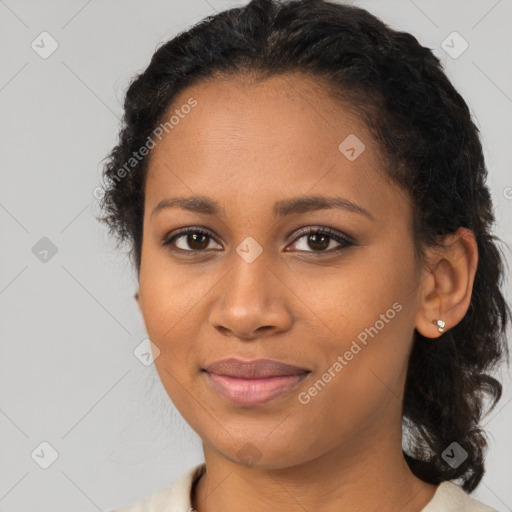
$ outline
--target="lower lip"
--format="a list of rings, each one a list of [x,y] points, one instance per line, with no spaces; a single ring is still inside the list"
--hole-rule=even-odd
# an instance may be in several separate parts
[[[254,406],[265,403],[279,396],[281,396],[296,389],[309,373],[304,373],[299,375],[279,376],[267,378],[251,379],[238,378],[204,372],[205,373],[212,388],[225,398],[239,406]]]

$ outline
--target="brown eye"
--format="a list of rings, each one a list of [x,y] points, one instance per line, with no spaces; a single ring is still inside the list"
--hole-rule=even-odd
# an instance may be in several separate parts
[[[185,235],[188,246],[196,250],[203,250],[207,248],[209,244],[209,240],[208,236],[201,233],[190,233]]]
[[[197,228],[192,227],[190,228],[184,228],[170,238],[164,241],[162,245],[175,247],[179,250],[189,252],[199,252],[207,250],[213,240],[212,235],[207,231]]]
[[[325,235],[317,233],[312,233],[314,234],[307,235],[307,242],[311,248],[316,251],[317,250],[321,250],[326,249],[329,245],[330,238]]]
[[[293,243],[297,245],[299,240],[304,239],[305,241],[300,249],[298,250],[306,252],[329,253],[336,252],[348,246],[355,245],[338,232],[329,228],[308,228],[301,231]],[[335,247],[337,243],[339,247]]]

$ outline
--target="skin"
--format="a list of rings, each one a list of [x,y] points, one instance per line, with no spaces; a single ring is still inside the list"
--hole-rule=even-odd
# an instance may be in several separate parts
[[[242,76],[202,82],[184,90],[173,104],[173,111],[192,97],[199,103],[152,150],[148,169],[138,301],[149,337],[161,352],[154,362],[165,389],[180,413],[202,439],[207,470],[194,488],[191,505],[199,512],[339,510],[420,511],[431,499],[437,488],[413,476],[402,455],[401,408],[408,359],[415,329],[436,343],[440,334],[433,320],[444,319],[447,331],[462,319],[469,306],[478,257],[475,236],[465,228],[447,238],[447,249],[429,249],[424,267],[413,257],[412,210],[407,194],[386,177],[378,148],[355,115],[304,76],[286,75],[258,81]],[[312,371],[298,389],[257,407],[238,407],[213,392],[201,370],[208,363],[229,357],[277,359]],[[403,307],[307,405],[298,401],[298,393],[308,390],[366,328],[371,326],[397,302]],[[275,219],[270,212],[276,201],[310,194],[343,197],[367,209],[374,219],[343,209],[322,209]],[[219,202],[224,211],[215,216],[170,207],[151,217],[152,210],[163,198],[203,195]],[[174,251],[160,244],[180,227],[200,226],[214,235],[203,252],[187,243],[186,235],[175,241]],[[296,234],[301,227],[329,227],[355,242],[347,247],[327,237],[328,247],[318,250],[320,242]],[[337,147],[351,133],[365,143],[365,150],[351,162]],[[235,250],[250,235],[262,248],[260,256],[248,264]],[[255,454],[250,465],[237,454],[247,444]]]

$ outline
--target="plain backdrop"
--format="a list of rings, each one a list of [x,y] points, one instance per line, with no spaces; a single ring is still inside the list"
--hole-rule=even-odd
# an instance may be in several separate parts
[[[92,191],[100,184],[101,162],[117,139],[123,96],[131,77],[145,68],[158,45],[208,15],[246,2],[211,0],[122,0],[72,0],[52,1],[0,0],[0,137],[1,157],[0,220],[1,229],[0,300],[0,510],[12,512],[64,512],[107,511],[155,492],[204,459],[199,440],[171,404],[152,365],[146,366],[132,352],[147,337],[134,297],[136,279],[125,254],[115,248],[104,227],[95,220],[99,204]],[[448,75],[469,105],[482,134],[497,219],[497,233],[509,246],[512,239],[512,186],[510,142],[512,138],[512,2],[508,0],[477,1],[371,0],[352,2],[371,11],[393,27],[410,32],[440,57]],[[505,394],[494,412],[484,422],[489,433],[487,473],[474,495],[502,512],[512,510],[512,392],[509,371],[504,369]],[[441,46],[448,36],[451,49],[452,56]],[[509,279],[506,296],[511,299]]]

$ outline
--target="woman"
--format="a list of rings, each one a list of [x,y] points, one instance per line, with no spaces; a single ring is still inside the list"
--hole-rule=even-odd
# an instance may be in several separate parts
[[[487,395],[494,406],[501,394],[501,384],[489,374],[507,352],[505,335],[511,312],[500,290],[503,261],[491,231],[494,220],[481,144],[468,107],[446,77],[437,58],[408,33],[394,31],[364,9],[317,0],[289,1],[254,0],[244,7],[231,9],[210,17],[160,47],[126,93],[124,127],[105,167],[104,221],[120,241],[129,241],[139,283],[138,300],[160,379],[174,405],[202,439],[205,461],[165,488],[119,511],[128,512],[270,510],[493,511],[468,495],[483,477],[486,441],[479,425]]]

